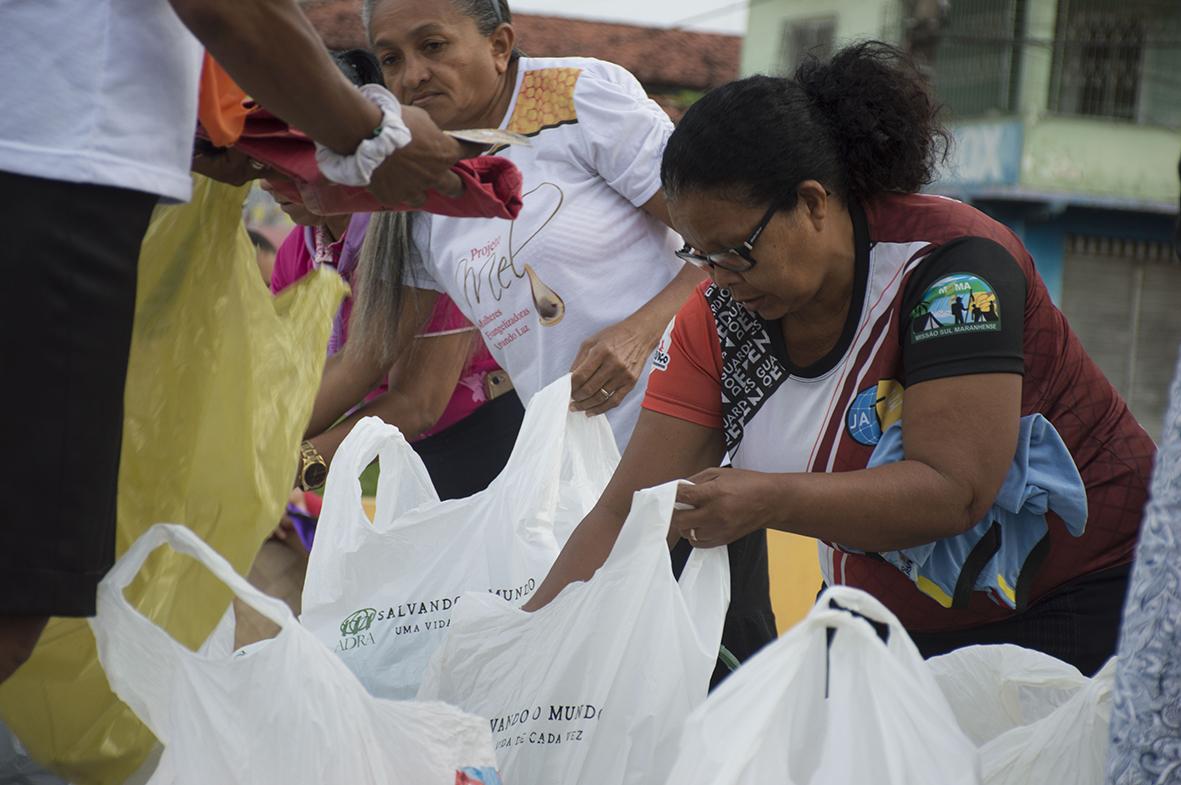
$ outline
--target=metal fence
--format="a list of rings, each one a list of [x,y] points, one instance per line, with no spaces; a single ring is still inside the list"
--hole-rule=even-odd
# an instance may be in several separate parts
[[[952,117],[970,117],[1009,113],[1016,109],[1022,54],[1021,38],[1024,26],[1025,0],[951,0],[932,67],[937,95]]]
[[[1055,114],[1104,118],[1181,128],[1181,0],[1057,0],[1054,36],[1031,36],[1027,28],[1028,9],[1040,0],[946,0],[933,58],[926,64],[932,73],[937,94],[953,118],[969,118],[1016,112],[1020,99],[1022,70],[1031,51],[1050,51],[1052,65],[1046,110]],[[903,16],[914,0],[900,0]]]
[[[1059,0],[1049,109],[1060,114],[1107,118],[1166,125],[1181,124],[1181,0]]]

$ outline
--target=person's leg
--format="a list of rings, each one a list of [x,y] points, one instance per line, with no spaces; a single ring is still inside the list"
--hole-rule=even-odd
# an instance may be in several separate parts
[[[769,573],[766,530],[758,530],[728,545],[731,582],[731,598],[725,619],[721,644],[728,654],[739,664],[753,656],[763,647],[777,638],[777,629],[769,591]],[[674,574],[678,579],[693,549],[687,540],[681,539],[674,547],[670,555]],[[711,678],[710,690],[716,687],[732,672],[733,663],[728,661],[730,657],[720,656]]]
[[[49,616],[25,615],[0,615],[0,683],[2,683],[27,661],[49,620]]]
[[[123,396],[133,316],[139,247],[157,197],[116,188],[75,184],[0,173],[0,323],[0,410],[7,419],[6,440],[0,452],[0,527],[6,541],[0,551],[0,682],[28,657],[48,616],[88,616],[94,614],[96,585],[113,562],[116,490],[122,429]]]

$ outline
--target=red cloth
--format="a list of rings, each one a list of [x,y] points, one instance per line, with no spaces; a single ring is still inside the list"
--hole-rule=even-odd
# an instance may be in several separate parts
[[[311,517],[319,519],[322,510],[323,498],[318,494],[312,491],[306,491],[304,494],[304,505]]]
[[[234,148],[288,176],[290,181],[277,180],[272,182],[275,191],[321,215],[362,212],[420,210],[445,216],[516,219],[522,205],[521,193],[522,175],[512,162],[496,156],[486,156],[460,161],[451,168],[464,184],[461,196],[450,197],[428,190],[425,203],[419,207],[381,204],[366,188],[339,185],[324,178],[316,165],[314,143],[305,135],[259,106],[248,116],[242,133]],[[198,135],[208,139],[208,133],[199,126]]]

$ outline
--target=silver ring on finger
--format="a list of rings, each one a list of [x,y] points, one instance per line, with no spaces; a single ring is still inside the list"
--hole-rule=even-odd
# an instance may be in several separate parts
[[[696,536],[695,529],[689,529],[689,539],[691,543],[696,543],[697,539]]]
[[[615,393],[614,391],[608,391],[605,387],[601,387],[599,393],[603,396],[603,400],[606,401],[612,398]]]

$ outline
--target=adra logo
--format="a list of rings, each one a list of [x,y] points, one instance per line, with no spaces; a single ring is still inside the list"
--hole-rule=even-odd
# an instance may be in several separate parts
[[[377,613],[375,609],[369,608],[356,611],[345,619],[340,626],[340,631],[342,636],[348,636],[357,635],[369,629],[375,620]]]

